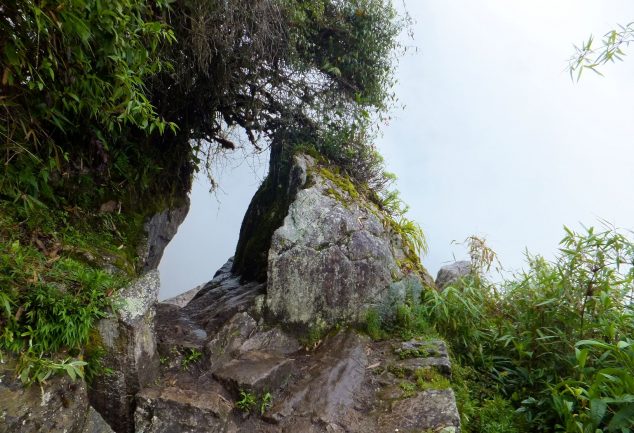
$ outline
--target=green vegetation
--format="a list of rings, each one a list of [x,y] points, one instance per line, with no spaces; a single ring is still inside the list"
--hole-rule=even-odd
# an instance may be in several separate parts
[[[118,247],[127,243],[125,223],[112,215],[75,214],[76,210],[55,212],[42,210],[30,221],[38,221],[38,227],[33,229],[19,219],[20,212],[12,212],[5,204],[0,209],[0,327],[0,351],[17,357],[17,372],[25,383],[45,381],[53,371],[64,371],[73,377],[83,375],[82,368],[88,362],[90,368],[97,369],[100,351],[88,344],[96,339],[93,334],[95,322],[111,311],[113,295],[128,279],[125,273],[109,273],[104,269],[107,263],[120,265],[120,269],[133,268],[125,248]]]
[[[257,397],[252,393],[244,390],[240,390],[239,395],[239,399],[236,401],[235,406],[242,411],[248,413],[253,409],[257,403]]]
[[[450,287],[442,293],[429,293],[425,302],[431,322],[450,342],[458,360],[482,373],[488,384],[520,411],[523,421],[533,431],[630,431],[634,414],[632,371],[634,316],[632,308],[634,244],[625,236],[612,230],[599,233],[590,228],[582,235],[567,229],[559,256],[553,264],[541,258],[529,256],[529,269],[496,290],[482,279],[474,279],[460,287]]]
[[[419,390],[437,389],[437,390],[449,388],[451,385],[450,380],[437,371],[435,368],[432,367],[418,368],[415,374],[416,378],[416,383]]]
[[[611,229],[599,233],[590,227],[584,234],[567,229],[559,255],[552,263],[538,256],[528,256],[528,269],[510,280],[497,284],[489,283],[480,272],[487,269],[495,259],[494,253],[478,238],[471,239],[470,247],[474,262],[474,275],[440,292],[426,291],[419,302],[410,301],[397,307],[396,322],[382,322],[378,313],[368,312],[368,333],[374,338],[394,335],[406,338],[426,332],[437,333],[449,342],[454,360],[453,381],[465,432],[559,431],[566,432],[630,432],[634,423],[634,284],[634,241],[623,234]]]
[[[193,363],[194,364],[199,361],[202,357],[202,352],[195,348],[190,348],[185,351],[181,362],[181,366],[187,371]]]
[[[259,415],[264,415],[271,406],[273,398],[270,392],[265,392],[259,397],[255,394],[251,392],[243,390],[240,390],[239,394],[239,398],[235,404],[236,408],[246,413],[251,413],[253,409],[257,407]]]
[[[271,407],[272,403],[272,396],[269,392],[265,392],[262,396],[260,400],[259,410],[260,414],[260,415],[264,415],[269,408]]]
[[[570,58],[568,69],[572,78],[578,81],[585,70],[589,70],[599,75],[604,75],[600,72],[599,67],[611,62],[612,64],[617,60],[622,61],[626,54],[624,50],[634,41],[634,21],[624,26],[619,24],[618,29],[611,30],[605,34],[597,49],[594,37],[591,36],[579,46],[575,46],[575,54]]]
[[[0,350],[19,358],[19,369],[26,381],[45,380],[50,374],[37,372],[39,367],[79,375],[85,361],[94,373],[98,364],[86,358],[101,353],[89,330],[113,308],[111,301],[118,288],[137,273],[136,254],[144,220],[155,212],[183,204],[195,170],[209,167],[210,158],[237,145],[229,132],[239,127],[257,152],[270,147],[272,154],[271,176],[255,200],[274,203],[261,220],[265,226],[258,236],[245,227],[235,265],[254,263],[252,278],[262,278],[262,262],[271,234],[285,214],[291,196],[279,194],[279,177],[292,147],[304,141],[343,168],[350,177],[372,186],[384,183],[382,161],[372,146],[372,127],[393,103],[392,74],[399,46],[397,35],[407,23],[398,17],[390,0],[309,1],[281,0],[201,0],[105,1],[67,0],[55,2],[19,0],[0,5],[0,150],[4,170],[0,170],[0,217],[2,284],[0,295]]]

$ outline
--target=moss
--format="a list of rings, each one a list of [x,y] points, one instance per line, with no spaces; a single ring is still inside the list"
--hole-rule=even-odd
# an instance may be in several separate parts
[[[418,368],[415,373],[416,379],[416,384],[420,390],[426,390],[433,389],[438,390],[447,389],[451,387],[451,383],[448,378],[447,378],[440,373],[433,367]]]
[[[340,173],[336,168],[329,168],[325,166],[321,165],[318,169],[319,174],[330,181],[340,190],[347,194],[348,198],[352,200],[358,200],[360,196],[359,192],[354,184],[348,176]]]
[[[406,373],[405,369],[399,366],[395,365],[391,365],[389,366],[388,366],[387,370],[396,377],[399,378],[405,378],[407,374]]]
[[[412,397],[416,395],[416,385],[408,381],[403,381],[399,383],[399,386],[403,392],[403,398],[408,398]]]

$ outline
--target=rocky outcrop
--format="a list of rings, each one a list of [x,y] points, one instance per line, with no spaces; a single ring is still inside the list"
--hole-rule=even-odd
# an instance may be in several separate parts
[[[72,381],[68,376],[57,376],[48,379],[45,388],[34,385],[26,388],[15,376],[14,364],[9,362],[0,364],[0,433],[113,433],[110,428],[101,417],[89,404],[84,383],[80,381]]]
[[[472,271],[472,265],[470,261],[458,261],[451,264],[444,266],[439,270],[435,283],[436,287],[440,290],[442,290],[448,286],[457,282],[461,279],[470,275]]]
[[[138,254],[141,265],[142,273],[146,273],[152,270],[157,269],[166,247],[175,235],[179,227],[186,217],[189,210],[189,198],[185,196],[183,206],[166,209],[149,217],[144,225],[144,231],[145,235],[139,246]]]
[[[119,308],[108,318],[101,320],[97,326],[106,354],[102,362],[111,372],[105,375],[95,378],[89,393],[91,403],[107,421],[117,433],[134,433],[133,417],[135,406],[135,395],[143,387],[155,380],[158,372],[159,359],[157,354],[154,327],[155,304],[158,297],[160,283],[158,271],[154,270],[141,277],[118,293]]]
[[[453,394],[445,382],[417,383],[421,372],[434,371],[442,377],[450,378],[451,368],[446,347],[442,341],[374,342],[352,330],[342,330],[310,343],[310,349],[304,348],[293,335],[265,320],[264,285],[241,282],[239,276],[231,273],[230,261],[185,307],[159,303],[156,325],[162,362],[160,376],[137,394],[135,420],[137,433],[208,432],[229,433],[248,432],[271,433],[287,432],[318,433],[346,432],[351,433],[407,431],[427,431],[460,432],[460,422]]]
[[[100,321],[97,328],[106,353],[102,362],[111,373],[95,378],[89,393],[90,401],[117,433],[134,433],[135,396],[140,389],[155,380],[157,376],[159,362],[154,325],[155,309],[160,289],[160,277],[157,269],[165,248],[175,235],[179,226],[184,220],[189,209],[189,199],[184,196],[184,204],[179,207],[171,208],[155,214],[146,220],[144,227],[144,235],[139,244],[138,251],[141,276],[117,293],[116,312],[109,317]]]
[[[408,291],[418,297],[424,283],[421,276],[403,270],[403,262],[409,259],[400,239],[392,230],[386,218],[375,205],[362,197],[348,180],[333,173],[309,156],[299,155],[294,158],[292,179],[301,184],[296,195],[281,226],[273,234],[268,255],[268,271],[266,295],[266,309],[275,320],[289,324],[326,328],[336,324],[358,322],[369,307],[379,308],[389,302],[405,298]]]

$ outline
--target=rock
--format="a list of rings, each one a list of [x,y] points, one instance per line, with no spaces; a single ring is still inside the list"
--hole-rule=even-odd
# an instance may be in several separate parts
[[[236,273],[242,275],[245,280],[252,281],[267,282],[268,254],[270,248],[273,232],[281,226],[291,203],[295,198],[298,190],[304,187],[307,179],[307,172],[306,167],[301,167],[302,160],[292,163],[293,146],[278,137],[271,142],[268,175],[252,199],[242,222],[232,270]]]
[[[400,400],[395,402],[390,412],[381,415],[378,421],[381,432],[417,433],[423,431],[428,431],[450,433],[460,433],[460,419],[453,391],[449,389],[443,390],[426,390],[414,397]]]
[[[205,352],[208,358],[209,371],[212,371],[219,366],[231,360],[234,356],[238,355],[239,349],[248,338],[255,333],[257,325],[253,318],[245,312],[234,315],[232,319],[216,333],[213,338],[206,343]]]
[[[379,216],[380,212],[375,206],[331,179],[333,175],[323,175],[324,171],[308,156],[300,155],[295,157],[293,170],[308,171],[307,175],[295,177],[301,179],[311,178],[296,195],[281,226],[273,233],[268,258],[268,270],[266,307],[271,316],[280,322],[317,327],[325,324],[358,322],[368,308],[382,305],[394,298],[404,299],[409,284],[400,283],[406,277],[398,264],[406,257],[398,239]],[[416,286],[422,287],[419,277]]]
[[[137,397],[137,408],[135,413],[136,433],[179,433],[184,432],[229,433],[235,431],[229,419],[233,404],[222,394],[222,390],[212,385],[195,390],[185,389],[181,387],[148,388],[140,392]]]
[[[424,358],[411,358],[402,360],[394,364],[394,368],[410,375],[414,375],[417,369],[434,368],[440,373],[448,377],[451,377],[451,364],[448,358],[436,357],[428,357]]]
[[[409,340],[401,343],[399,347],[394,351],[398,354],[412,353],[416,351],[418,357],[439,357],[448,358],[448,353],[446,343],[441,340]]]
[[[308,431],[298,428],[296,423],[307,422],[302,417],[327,425],[331,424],[336,425],[339,421],[351,407],[363,381],[367,364],[364,340],[355,333],[348,331],[326,339],[318,350],[313,353],[305,367],[306,377],[295,384],[287,390],[281,400],[275,403],[267,415],[267,419],[276,423],[288,422],[291,427],[284,423],[286,431]]]
[[[393,364],[393,369],[412,375],[420,368],[434,368],[440,373],[451,378],[451,365],[445,341],[439,340],[427,340],[425,341],[411,340],[401,343],[395,352],[400,356],[401,360]]]
[[[90,406],[88,409],[88,411],[84,428],[81,433],[113,433],[113,431],[110,427],[96,410]]]
[[[188,304],[182,308],[182,313],[210,335],[214,334],[230,319],[238,313],[244,312],[252,308],[256,297],[264,293],[266,285],[261,283],[253,282],[242,282],[241,277],[230,272],[232,262],[231,258],[216,274],[214,278],[202,288]]]
[[[449,265],[443,266],[439,271],[435,283],[439,291],[467,276],[471,273],[472,269],[471,261],[458,261]]]
[[[62,375],[54,376],[48,379],[46,384],[41,387],[36,385],[26,387],[15,378],[14,363],[0,364],[0,433],[112,433],[111,429],[88,403],[85,384],[81,381],[72,381],[68,376]]]
[[[182,314],[182,309],[175,305],[164,303],[159,303],[156,307],[156,315],[154,320],[158,352],[161,358],[161,362],[169,367],[180,367],[184,361],[184,355],[193,351],[202,352],[208,337],[207,332],[201,328],[185,315]]]
[[[102,320],[98,324],[98,329],[103,345],[107,352],[103,359],[104,366],[112,370],[111,374],[97,377],[89,391],[90,402],[117,433],[132,433],[134,429],[134,398],[139,389],[155,380],[158,374],[159,363],[155,339],[154,326],[155,304],[158,296],[160,283],[158,271],[154,270],[141,277],[118,293],[118,297],[120,305],[115,315]]]
[[[174,297],[161,301],[162,303],[167,304],[173,305],[181,308],[188,304],[198,293],[205,285],[199,285],[194,288]]]
[[[256,333],[243,343],[238,350],[241,353],[252,351],[265,351],[283,356],[288,356],[298,351],[302,348],[297,339],[285,333],[278,328],[273,328],[267,331]]]
[[[138,254],[140,262],[142,265],[142,274],[158,268],[161,259],[165,248],[175,235],[180,225],[184,220],[189,210],[189,199],[185,196],[185,204],[179,207],[165,210],[150,217],[146,222],[144,226],[145,234],[145,239],[140,244]]]
[[[174,305],[178,307],[184,307],[195,298],[202,289],[209,290],[209,286],[212,282],[206,284],[202,284],[188,291],[174,297],[162,301],[162,303]],[[214,274],[213,282],[214,284],[218,284],[235,276],[231,273],[231,271],[233,264],[233,256]]]
[[[258,394],[275,391],[288,380],[290,373],[293,360],[265,352],[255,351],[242,354],[239,359],[234,359],[226,363],[214,372],[214,377],[222,383],[237,396],[240,390],[254,392]]]

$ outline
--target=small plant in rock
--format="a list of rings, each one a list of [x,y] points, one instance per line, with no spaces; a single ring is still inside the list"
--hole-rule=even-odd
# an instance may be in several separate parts
[[[417,369],[415,373],[416,379],[416,384],[420,390],[437,389],[445,389],[450,388],[451,384],[449,380],[435,369],[430,367],[426,367]]]
[[[253,408],[257,403],[257,399],[256,395],[250,392],[244,390],[240,390],[240,396],[238,401],[236,401],[235,406],[240,410],[246,413],[250,413]]]
[[[369,309],[366,314],[365,318],[366,324],[366,331],[369,336],[375,341],[380,340],[384,338],[385,334],[384,330],[382,328],[382,321],[379,312],[375,309]]]
[[[270,392],[267,392],[262,395],[259,406],[260,411],[260,415],[264,415],[265,412],[271,407],[272,403],[272,396]]]
[[[403,392],[403,396],[404,398],[408,398],[413,396],[416,395],[416,385],[408,381],[404,381],[399,383],[399,386]]]
[[[202,357],[202,352],[197,349],[193,348],[189,348],[184,355],[181,362],[181,366],[187,371],[191,365],[199,361]]]

